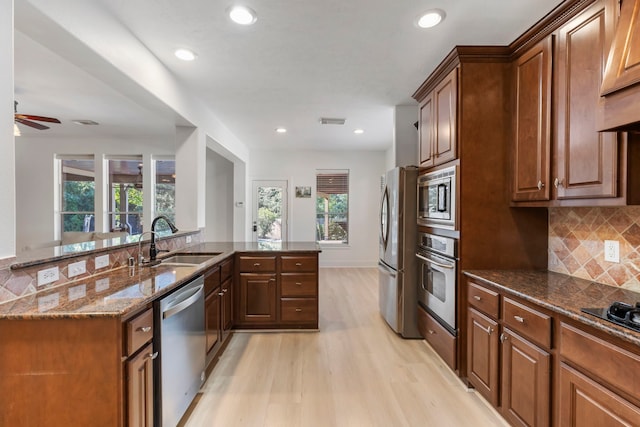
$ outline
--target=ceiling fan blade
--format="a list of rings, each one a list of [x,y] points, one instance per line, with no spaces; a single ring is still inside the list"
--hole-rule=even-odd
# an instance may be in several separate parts
[[[15,117],[15,121],[19,123],[36,129],[41,130],[49,129],[49,127],[38,123],[27,120],[17,117]]]
[[[15,113],[15,118],[17,119],[34,120],[47,122],[56,123],[61,123],[58,119],[49,117],[31,115],[19,114]]]

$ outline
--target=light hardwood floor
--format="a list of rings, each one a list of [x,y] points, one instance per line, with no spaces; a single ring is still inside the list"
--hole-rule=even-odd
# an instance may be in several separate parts
[[[399,337],[388,327],[378,312],[377,269],[337,269],[325,268],[320,270],[320,332],[250,333],[236,333],[203,387],[197,404],[184,424],[188,426],[296,426],[477,426],[506,426],[504,422],[472,392],[467,391],[457,378],[422,340],[406,340]]]

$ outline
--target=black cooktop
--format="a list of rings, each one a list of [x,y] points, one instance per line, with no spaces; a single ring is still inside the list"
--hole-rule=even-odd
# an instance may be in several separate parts
[[[602,308],[582,308],[581,311],[611,322],[615,324],[635,330],[640,332],[640,301],[634,305],[630,305],[622,302],[615,302],[608,307]]]

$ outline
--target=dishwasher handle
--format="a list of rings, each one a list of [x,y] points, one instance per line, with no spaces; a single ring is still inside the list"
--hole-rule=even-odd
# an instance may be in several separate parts
[[[204,291],[204,284],[203,284],[183,292],[177,295],[175,300],[168,304],[162,314],[163,319],[167,319],[173,316],[186,309],[193,304],[203,295]]]

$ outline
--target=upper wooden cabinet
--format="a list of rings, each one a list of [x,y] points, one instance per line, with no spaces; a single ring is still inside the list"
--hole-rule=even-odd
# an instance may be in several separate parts
[[[615,0],[598,0],[567,21],[552,34],[516,59],[514,66],[515,71],[514,164],[512,201],[517,202],[541,202],[549,205],[624,204],[620,182],[622,172],[619,168],[621,144],[617,133],[599,133],[596,126],[596,118],[600,105],[600,87],[603,77],[607,53],[612,39],[617,5]]]
[[[429,167],[443,164],[458,157],[456,149],[457,119],[458,72],[458,68],[453,68],[420,103],[419,137],[420,167]]]
[[[514,70],[515,87],[514,140],[513,201],[549,200],[550,196],[548,181],[550,170],[550,113],[551,109],[552,47],[552,37],[549,36],[530,49],[515,61]]]
[[[597,126],[599,130],[619,129],[624,130],[638,130],[640,119],[640,111],[637,107],[640,97],[640,36],[640,0],[626,0],[621,2],[621,8],[618,22],[608,58],[601,88],[603,106],[599,113]]]

